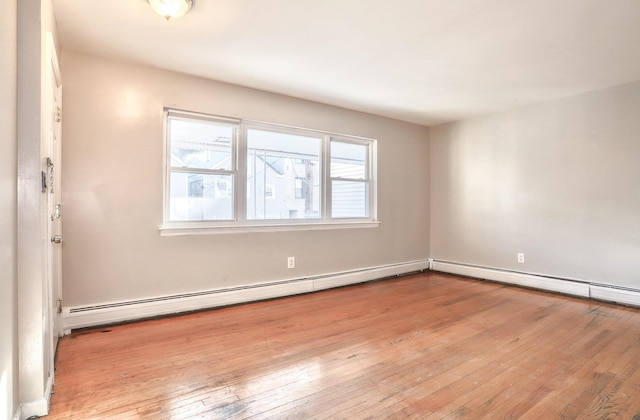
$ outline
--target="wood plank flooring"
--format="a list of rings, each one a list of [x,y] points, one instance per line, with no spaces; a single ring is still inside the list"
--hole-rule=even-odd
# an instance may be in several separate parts
[[[461,418],[518,419],[640,419],[640,310],[435,273],[427,273],[281,299],[75,333],[60,340],[56,372],[56,381],[49,419],[149,418],[156,419],[294,419]]]

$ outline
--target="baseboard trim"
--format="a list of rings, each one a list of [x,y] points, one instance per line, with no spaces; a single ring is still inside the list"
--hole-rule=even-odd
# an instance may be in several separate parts
[[[36,400],[21,405],[13,419],[28,419],[35,416],[38,417],[46,416],[49,412],[50,401],[53,384],[53,378],[49,376],[46,386],[44,395]]]
[[[63,307],[63,326],[66,334],[75,329],[106,325],[159,316],[199,310],[260,300],[306,293],[370,281],[387,277],[421,271],[429,269],[430,261],[425,259],[411,262],[386,265],[305,278],[291,279],[263,284],[255,284],[232,288],[203,291],[179,295],[153,297],[132,301],[103,303],[103,304],[81,307]]]
[[[511,271],[475,266],[443,261],[433,260],[432,265],[432,270],[453,274],[488,280],[531,288],[544,290],[582,297],[590,297],[590,287],[589,283],[575,280],[563,279],[544,276]]]
[[[46,416],[48,413],[48,406],[45,396],[35,401],[23,404],[20,409],[21,413],[20,414],[20,419],[28,419],[35,416],[38,417]]]
[[[49,407],[46,398],[42,397],[35,401],[33,401],[23,404],[20,408],[20,418],[27,419],[33,417],[41,417],[46,416],[49,412]]]

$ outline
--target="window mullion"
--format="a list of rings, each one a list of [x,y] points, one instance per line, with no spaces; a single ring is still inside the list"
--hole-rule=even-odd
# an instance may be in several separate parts
[[[246,210],[247,204],[247,190],[247,143],[246,134],[247,130],[246,125],[241,123],[237,130],[235,151],[236,155],[236,178],[234,186],[235,202],[234,200],[235,212],[235,217],[238,222],[242,223],[246,222],[247,218]]]
[[[323,136],[322,153],[322,190],[321,194],[322,200],[322,220],[327,221],[331,220],[332,217],[331,212],[331,198],[332,194],[331,189],[331,170],[330,172],[331,164],[331,136]]]

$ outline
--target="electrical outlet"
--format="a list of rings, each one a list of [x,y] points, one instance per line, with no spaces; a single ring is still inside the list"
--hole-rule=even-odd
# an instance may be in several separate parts
[[[525,261],[525,254],[523,253],[518,253],[517,255],[517,259],[518,263],[524,263]]]
[[[287,262],[287,268],[290,269],[295,268],[295,257],[288,257]]]

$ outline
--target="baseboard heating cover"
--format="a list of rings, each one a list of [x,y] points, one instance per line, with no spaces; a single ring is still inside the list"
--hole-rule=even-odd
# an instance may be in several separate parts
[[[580,281],[556,278],[544,276],[476,266],[457,263],[434,260],[432,263],[432,270],[493,281],[549,291],[583,297],[589,297],[589,283]]]
[[[311,292],[425,270],[429,269],[429,260],[425,259],[403,263],[372,267],[356,270],[297,279],[290,279],[281,281],[189,293],[177,295],[154,297],[129,301],[104,303],[90,306],[63,308],[63,327],[66,334],[75,329],[103,325],[183,312],[192,311],[229,305]]]
[[[613,302],[628,305],[640,307],[640,290],[619,287],[607,285],[593,284],[590,287],[591,298],[601,300]]]
[[[640,307],[640,290],[610,285],[606,285],[571,279],[567,279],[496,269],[436,260],[431,260],[431,266],[432,270],[515,285],[599,300]]]

